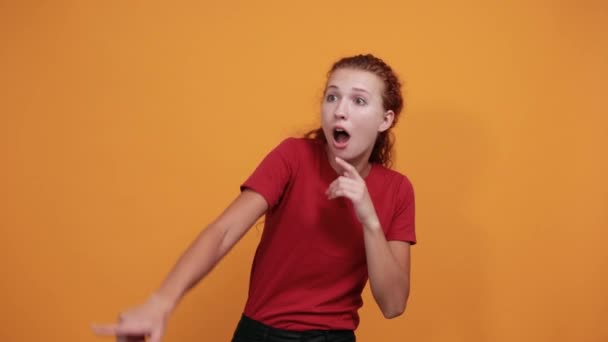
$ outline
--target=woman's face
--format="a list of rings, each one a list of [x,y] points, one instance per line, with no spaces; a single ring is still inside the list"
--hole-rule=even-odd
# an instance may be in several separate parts
[[[348,161],[356,162],[363,158],[369,158],[378,133],[389,129],[394,119],[394,113],[383,108],[382,94],[384,88],[383,81],[377,76],[371,72],[360,70],[343,68],[334,71],[329,77],[325,91],[321,111],[322,127],[328,144],[329,150],[332,154]]]

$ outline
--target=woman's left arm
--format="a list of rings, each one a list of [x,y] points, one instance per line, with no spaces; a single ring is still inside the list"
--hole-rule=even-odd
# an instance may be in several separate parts
[[[356,168],[340,158],[336,158],[336,162],[344,169],[344,174],[331,183],[326,193],[329,199],[340,197],[345,197],[351,200],[358,218],[362,225],[364,232],[364,240],[369,278],[372,293],[385,318],[393,318],[399,316],[404,312],[409,294],[410,284],[410,243],[401,241],[387,241],[370,197],[364,180],[359,174]]]
[[[410,243],[401,241],[387,241],[382,229],[379,224],[369,224],[364,226],[364,235],[366,255],[369,279],[372,293],[375,300],[386,318],[393,318],[401,315],[405,310],[409,294],[410,284]]]

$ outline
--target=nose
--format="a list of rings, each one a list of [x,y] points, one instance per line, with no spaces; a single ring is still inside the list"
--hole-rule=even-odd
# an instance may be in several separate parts
[[[334,110],[334,116],[339,119],[343,119],[342,120],[347,118],[347,101],[340,99],[339,102],[338,101]]]

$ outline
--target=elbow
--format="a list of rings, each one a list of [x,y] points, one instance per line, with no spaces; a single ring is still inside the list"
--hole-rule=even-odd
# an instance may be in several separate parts
[[[396,318],[402,315],[405,311],[406,306],[405,304],[403,305],[395,306],[390,308],[386,308],[382,310],[383,316],[387,319],[391,319]]]
[[[400,316],[405,312],[407,304],[407,297],[400,300],[394,300],[389,302],[382,306],[381,305],[381,309],[383,316],[387,319],[391,319],[396,318]]]
[[[387,319],[391,319],[396,318],[400,316],[404,313],[406,309],[410,291],[409,290],[409,286],[395,291],[391,293],[393,295],[387,295],[390,293],[384,293],[384,296],[375,296],[376,301],[383,315]]]

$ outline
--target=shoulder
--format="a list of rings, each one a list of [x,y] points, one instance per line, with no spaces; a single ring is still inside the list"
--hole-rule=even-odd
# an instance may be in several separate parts
[[[274,167],[282,166],[287,168],[290,172],[294,173],[302,167],[302,166],[311,165],[314,160],[318,159],[319,153],[323,150],[319,147],[319,143],[311,139],[298,137],[287,137],[282,140],[268,153],[264,159],[265,164],[268,164]]]
[[[282,140],[279,145],[280,148],[288,150],[301,151],[313,149],[318,146],[318,142],[312,139],[300,137],[287,137]]]
[[[413,185],[410,179],[406,174],[393,169],[391,169],[379,164],[376,164],[376,181],[379,186],[385,189],[392,189],[397,192],[402,196],[408,197],[413,196]]]
[[[321,147],[320,142],[312,139],[300,137],[288,137],[283,139],[275,149],[277,151],[283,155],[287,158],[291,159],[296,160],[313,156],[319,152]]]

